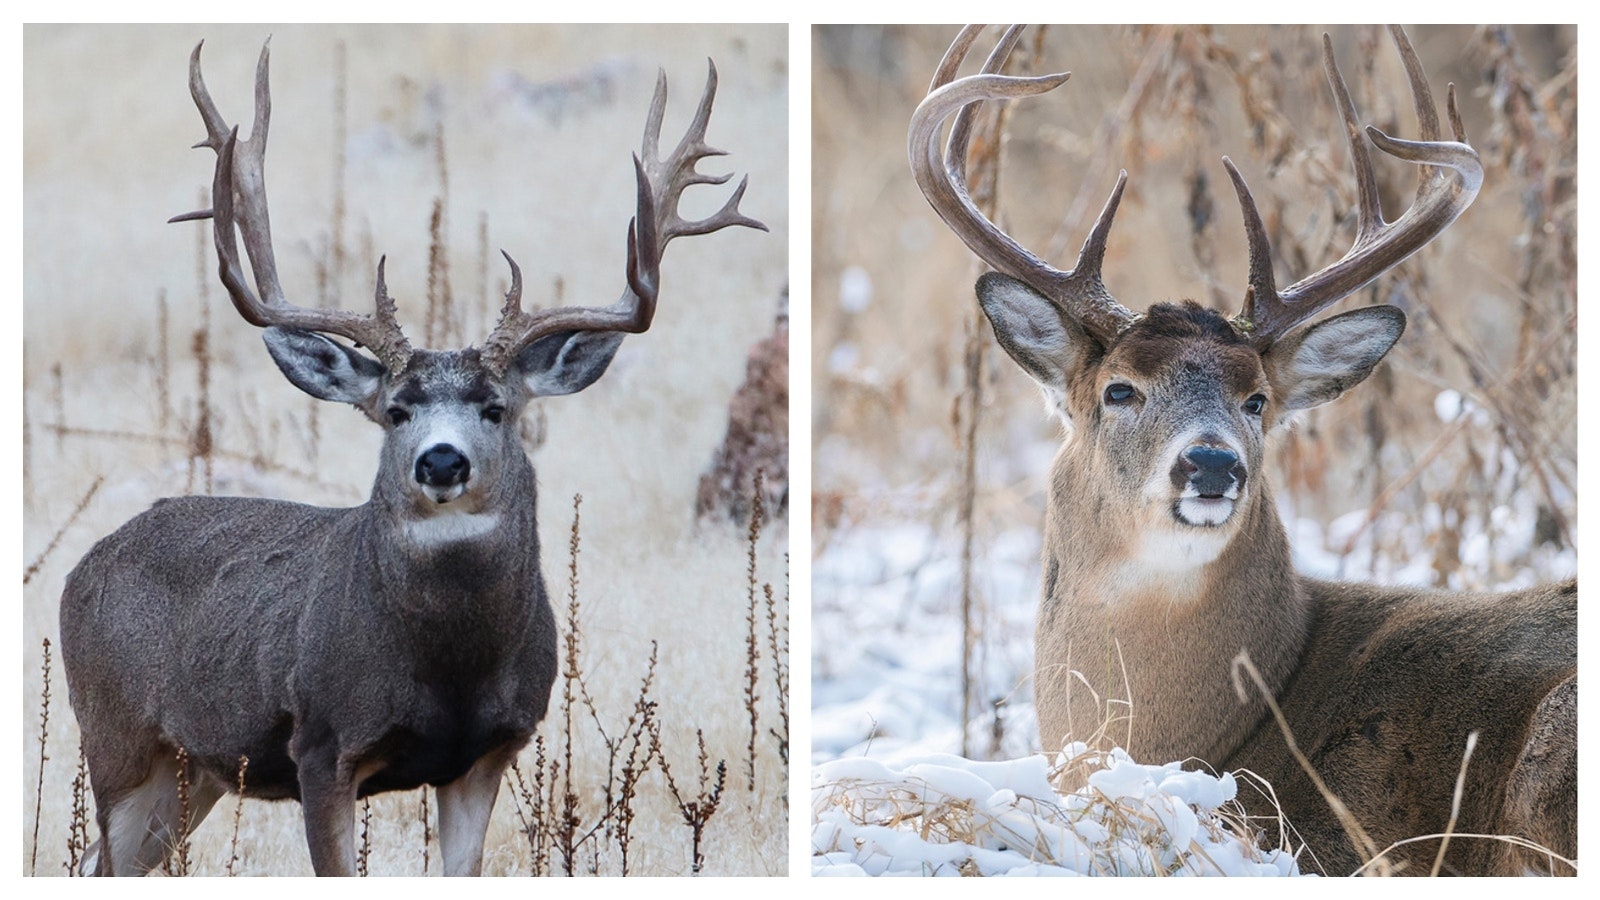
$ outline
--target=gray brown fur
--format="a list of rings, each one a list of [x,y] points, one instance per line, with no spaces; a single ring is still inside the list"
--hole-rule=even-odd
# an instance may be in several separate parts
[[[1249,769],[1271,782],[1299,842],[1307,843],[1304,868],[1347,875],[1366,861],[1288,749],[1278,726],[1252,687],[1241,703],[1233,686],[1233,659],[1248,652],[1281,707],[1296,741],[1333,793],[1348,807],[1379,851],[1398,840],[1445,831],[1468,732],[1479,732],[1455,833],[1502,834],[1533,839],[1568,859],[1576,854],[1576,586],[1574,582],[1499,595],[1470,595],[1324,582],[1297,575],[1272,496],[1260,474],[1264,433],[1276,425],[1271,412],[1255,438],[1244,438],[1249,490],[1227,524],[1227,545],[1209,562],[1141,576],[1138,552],[1165,511],[1140,499],[1145,470],[1159,467],[1162,441],[1197,416],[1235,406],[1254,389],[1276,399],[1296,392],[1289,367],[1271,350],[1242,370],[1202,328],[1172,348],[1174,307],[1157,307],[1107,351],[1082,346],[1065,413],[1080,426],[1053,464],[1044,553],[1045,582],[1037,629],[1035,694],[1044,747],[1091,735],[1108,713],[1091,695],[1131,702],[1131,722],[1113,724],[1110,736],[1150,763],[1184,758],[1220,770]],[[1570,874],[1566,866],[1497,842],[1461,838],[1451,842],[1444,871],[1472,874],[1519,874],[1525,870]],[[1119,378],[1136,379],[1147,395],[1140,423],[1110,423],[1097,386]],[[1439,843],[1427,841],[1404,846],[1385,857],[1410,875],[1429,872]],[[1240,799],[1267,823],[1275,810],[1245,787]],[[1188,315],[1222,318],[1190,306]]]
[[[308,841],[317,872],[351,874],[352,807],[357,796],[438,785],[442,818],[477,804],[485,826],[500,772],[496,767],[487,797],[448,798],[449,785],[462,790],[481,759],[505,764],[527,742],[546,709],[556,670],[556,630],[540,572],[534,471],[518,443],[514,412],[491,424],[477,411],[496,404],[518,411],[530,398],[521,381],[488,382],[474,350],[444,353],[418,351],[400,378],[388,378],[364,407],[382,410],[404,395],[412,419],[390,426],[371,500],[359,507],[338,510],[256,498],[187,497],[164,500],[97,544],[69,576],[60,609],[63,655],[95,792],[101,840],[88,859],[100,874],[139,874],[164,860],[175,822],[168,762],[182,746],[196,769],[194,824],[236,780],[240,756],[249,756],[245,794],[265,799],[299,799],[306,807]],[[466,407],[484,425],[477,441],[460,441],[477,466],[476,479],[445,506],[416,491],[409,470],[433,418]],[[418,540],[414,529],[447,514],[496,523],[480,533]],[[477,871],[481,851],[441,834],[449,871]],[[113,827],[117,809],[126,807],[131,826]],[[296,384],[311,384],[297,369]]]

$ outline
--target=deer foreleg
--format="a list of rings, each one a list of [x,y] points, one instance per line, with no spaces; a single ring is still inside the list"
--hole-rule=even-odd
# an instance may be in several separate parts
[[[438,788],[440,841],[445,876],[481,875],[483,849],[487,829],[496,800],[503,773],[515,755],[515,749],[508,747],[492,751],[479,759],[469,771],[456,780]]]
[[[368,764],[359,768],[352,760],[341,758],[333,752],[313,752],[302,756],[298,761],[302,804],[308,845],[315,874],[319,876],[353,876],[357,874],[354,834],[355,801],[359,784],[380,766]]]

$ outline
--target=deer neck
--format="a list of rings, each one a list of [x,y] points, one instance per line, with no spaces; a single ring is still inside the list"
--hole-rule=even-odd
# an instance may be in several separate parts
[[[1043,556],[1044,583],[1036,639],[1036,691],[1043,747],[1053,752],[1066,739],[1088,740],[1107,723],[1103,738],[1151,764],[1196,757],[1219,765],[1259,721],[1266,708],[1259,700],[1241,704],[1232,688],[1233,659],[1245,650],[1275,693],[1290,674],[1305,642],[1311,615],[1292,568],[1288,543],[1270,494],[1260,479],[1234,517],[1241,517],[1236,529],[1151,529],[1107,499],[1092,481],[1091,468],[1065,450],[1054,466]]]
[[[387,595],[398,598],[412,609],[436,606],[460,608],[468,599],[475,609],[498,601],[517,606],[526,603],[527,588],[539,575],[539,544],[536,523],[537,491],[531,464],[519,453],[496,481],[496,489],[480,497],[467,497],[440,508],[428,508],[406,493],[391,487],[399,482],[394,474],[380,471],[371,499],[362,509],[361,531],[372,544],[373,577],[385,585]]]

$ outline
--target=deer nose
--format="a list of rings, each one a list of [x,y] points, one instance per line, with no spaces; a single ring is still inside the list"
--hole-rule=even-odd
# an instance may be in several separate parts
[[[421,484],[436,487],[448,487],[466,482],[470,474],[470,463],[466,456],[449,444],[438,444],[424,452],[415,462],[415,480]]]
[[[1180,487],[1186,484],[1193,487],[1201,497],[1216,498],[1224,496],[1229,489],[1236,486],[1242,487],[1246,478],[1246,471],[1237,454],[1227,448],[1210,445],[1195,445],[1188,448],[1180,457],[1173,471],[1173,480]]]

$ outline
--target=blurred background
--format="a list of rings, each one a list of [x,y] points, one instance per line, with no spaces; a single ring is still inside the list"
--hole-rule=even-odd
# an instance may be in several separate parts
[[[726,797],[697,840],[655,765],[640,785],[631,872],[775,874],[785,871],[787,770],[780,673],[787,642],[786,540],[768,524],[751,549],[745,511],[695,524],[699,486],[728,430],[730,400],[746,376],[751,352],[776,334],[787,293],[788,29],[780,26],[163,26],[29,26],[24,32],[23,701],[30,752],[24,754],[25,813],[24,866],[59,875],[69,850],[77,737],[60,668],[44,669],[43,640],[55,642],[61,582],[87,548],[160,497],[186,493],[261,495],[331,506],[357,505],[369,495],[382,433],[353,409],[312,400],[281,378],[254,329],[236,315],[218,281],[209,223],[164,224],[173,215],[208,206],[214,154],[188,148],[205,134],[187,88],[189,53],[202,38],[205,79],[225,119],[249,127],[256,58],[270,34],[273,115],[266,173],[278,267],[291,302],[370,311],[378,256],[387,254],[387,284],[413,346],[464,347],[488,336],[510,280],[502,248],[522,266],[526,306],[612,304],[625,284],[626,225],[636,209],[633,169],[659,68],[670,84],[661,141],[667,154],[689,123],[714,57],[721,80],[706,139],[730,155],[701,162],[702,173],[735,173],[730,185],[686,190],[680,209],[690,219],[713,213],[747,173],[743,212],[768,224],[771,234],[740,227],[673,242],[663,259],[660,307],[650,332],[627,338],[606,376],[582,394],[533,403],[523,434],[540,480],[540,526],[545,576],[565,632],[574,495],[582,494],[581,661],[593,707],[575,709],[570,730],[559,722],[559,695],[540,734],[549,752],[571,739],[578,833],[597,828],[569,862],[580,872],[618,872],[618,845],[609,819],[620,740],[649,737],[624,727],[652,664],[661,746],[684,790],[692,792],[704,765],[729,764]],[[310,873],[297,806],[249,802],[244,807],[240,873]],[[373,873],[422,874],[429,845],[417,791],[374,800]],[[562,871],[564,861],[539,855],[508,790],[497,807],[485,872]],[[228,859],[230,800],[224,800],[196,836],[195,871],[219,875]],[[43,699],[48,706],[48,741],[37,746]],[[763,605],[762,581],[776,586],[773,604]],[[536,750],[522,760],[531,784]]]
[[[970,287],[982,270],[921,197],[907,169],[906,127],[957,27],[821,26],[813,29],[813,758],[935,750],[989,758],[1035,751],[1029,686],[1045,472],[1062,436],[1031,380],[995,344]],[[1409,27],[1443,116],[1446,82],[1455,82],[1468,137],[1485,162],[1485,185],[1475,204],[1439,240],[1338,307],[1391,303],[1407,311],[1408,331],[1375,376],[1338,402],[1314,411],[1271,443],[1268,466],[1302,572],[1334,577],[1466,588],[1521,585],[1575,573],[1576,32],[1572,27]],[[1103,266],[1108,289],[1131,309],[1188,297],[1232,313],[1241,307],[1248,259],[1238,205],[1219,159],[1229,155],[1250,185],[1272,237],[1278,283],[1285,286],[1341,257],[1354,239],[1355,181],[1322,63],[1322,32],[1328,31],[1361,120],[1403,138],[1418,134],[1406,79],[1389,36],[1377,26],[1049,27],[1027,30],[1006,71],[1074,74],[1053,93],[1013,103],[1006,113],[997,191],[1000,224],[1021,244],[1068,269],[1122,168],[1130,175]],[[1392,221],[1411,203],[1416,168],[1374,152],[1385,212]],[[975,71],[1000,30],[992,27],[961,71]]]

